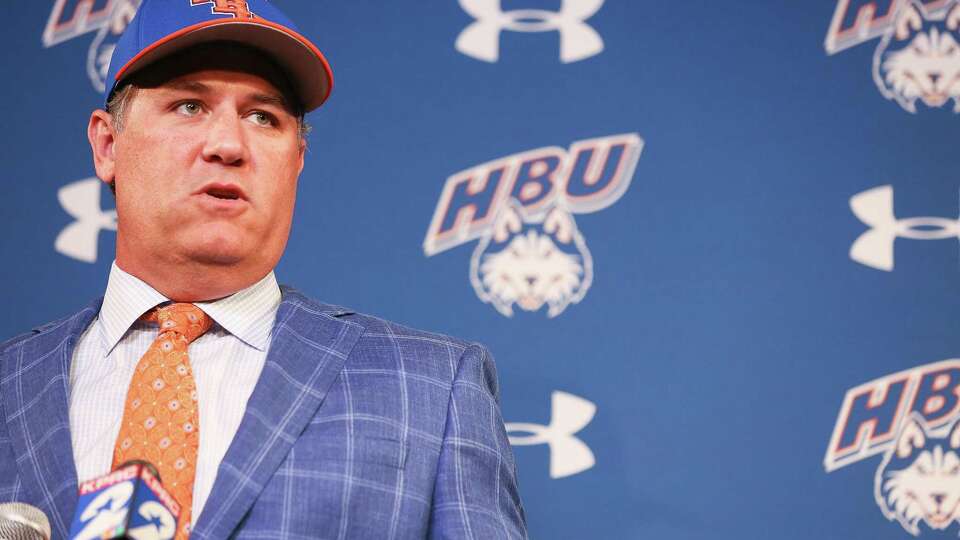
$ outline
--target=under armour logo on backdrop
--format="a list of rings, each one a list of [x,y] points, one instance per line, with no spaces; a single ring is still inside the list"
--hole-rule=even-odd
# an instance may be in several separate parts
[[[580,61],[603,52],[604,44],[600,35],[585,21],[598,12],[606,0],[562,0],[561,9],[557,12],[535,9],[522,9],[503,12],[500,0],[459,0],[460,6],[477,21],[461,32],[456,41],[456,49],[462,53],[482,61],[497,62],[499,58],[501,31],[532,32],[560,31],[560,60],[564,63]]]
[[[917,217],[898,219],[894,213],[894,191],[892,186],[884,185],[859,193],[850,199],[850,207],[859,220],[872,228],[859,236],[850,249],[850,258],[863,265],[888,272],[894,270],[894,244],[897,237],[918,240],[940,240],[960,237],[960,221],[956,218],[930,217]]]
[[[514,432],[529,433],[529,435],[515,435],[509,436],[510,443],[516,446],[547,444],[550,450],[550,477],[555,479],[577,474],[593,467],[596,459],[590,448],[582,441],[574,436],[591,422],[596,412],[596,405],[588,400],[560,391],[553,391],[552,397],[550,425],[544,425],[529,423],[505,423],[507,433]]]
[[[89,178],[63,186],[58,193],[58,199],[65,212],[77,220],[64,228],[55,241],[55,250],[64,255],[84,262],[93,263],[97,261],[99,232],[103,230],[116,231],[117,214],[115,210],[102,211],[100,200],[102,181],[97,178]]]

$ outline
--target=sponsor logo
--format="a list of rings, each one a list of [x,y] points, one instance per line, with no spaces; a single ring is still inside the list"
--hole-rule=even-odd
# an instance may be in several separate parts
[[[882,2],[871,0],[838,0],[825,42],[826,52],[831,55],[859,44],[880,38],[873,57],[872,72],[874,81],[883,96],[897,103],[905,110],[915,114],[917,99],[930,108],[942,108],[952,99],[954,112],[960,112],[960,10],[960,2],[956,0],[889,0]]]
[[[123,522],[129,512],[129,504],[134,492],[134,483],[129,481],[116,484],[97,495],[88,503],[79,517],[79,522],[83,525],[83,529],[72,538],[79,540],[93,540],[101,537],[105,531],[110,531],[123,526]]]
[[[454,174],[447,179],[423,244],[424,253],[429,257],[479,238],[470,263],[470,280],[479,298],[505,316],[513,316],[515,306],[531,313],[547,306],[547,317],[556,317],[570,305],[582,301],[593,281],[593,260],[573,215],[600,211],[617,202],[629,186],[644,143],[636,133],[576,141],[568,150],[558,147],[545,147],[504,157]]]
[[[251,12],[247,1],[239,0],[190,0],[192,6],[211,4],[211,12],[214,14],[220,14],[229,15],[235,18],[255,18],[255,15]]]
[[[101,206],[101,191],[103,182],[97,178],[88,178],[64,186],[58,192],[58,199],[65,212],[76,220],[61,231],[55,241],[55,250],[68,257],[84,262],[95,263],[97,259],[99,234],[102,230],[115,231],[117,215],[115,210],[103,210]]]
[[[879,270],[894,271],[894,246],[896,238],[904,238],[916,240],[937,240],[954,238],[960,238],[960,218],[918,217],[899,219],[894,215],[894,188],[885,184],[860,193],[850,198],[850,206],[855,216],[871,229],[860,235],[852,245],[850,251],[850,258],[856,262]]]
[[[176,532],[176,520],[172,514],[161,504],[155,501],[147,501],[139,506],[138,513],[148,524],[129,529],[126,533],[129,537],[135,540],[153,540],[172,539]],[[186,530],[189,530],[187,525],[185,525]]]
[[[912,535],[920,535],[922,524],[929,529],[944,530],[960,518],[960,393],[960,359],[949,359],[892,374],[855,387],[846,392],[824,460],[824,466],[828,473],[876,455],[883,455],[874,477],[874,498],[882,513],[888,520],[897,522]]]
[[[88,51],[86,66],[88,76],[95,90],[103,92],[111,58],[117,42],[125,29],[136,13],[141,0],[56,0],[42,37],[44,47],[49,48],[88,33],[97,33]]]
[[[550,424],[546,425],[530,423],[505,423],[511,445],[519,446],[547,444],[550,452],[549,474],[552,479],[567,477],[587,470],[595,466],[595,457],[590,448],[581,440],[574,435],[586,427],[592,420],[596,412],[596,405],[586,399],[560,391],[552,392]]]
[[[501,6],[501,0],[459,0],[460,5],[475,21],[461,32],[456,41],[455,47],[459,52],[479,60],[494,63],[500,59],[500,36],[503,31],[526,32],[530,33],[556,31],[560,34],[560,61],[566,64],[586,59],[601,53],[605,47],[601,36],[585,21],[597,13],[603,5],[605,0],[564,0],[558,12],[535,9],[523,9],[504,11]]]

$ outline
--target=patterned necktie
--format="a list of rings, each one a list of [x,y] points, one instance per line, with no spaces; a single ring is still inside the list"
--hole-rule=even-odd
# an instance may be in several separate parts
[[[121,427],[114,451],[113,464],[114,469],[127,461],[137,459],[149,462],[157,468],[164,486],[181,506],[176,540],[185,540],[189,535],[191,520],[191,506],[199,439],[198,396],[187,352],[188,345],[207,331],[212,325],[211,318],[193,304],[178,303],[155,308],[144,315],[141,320],[159,323],[159,335],[138,363],[127,394]]]

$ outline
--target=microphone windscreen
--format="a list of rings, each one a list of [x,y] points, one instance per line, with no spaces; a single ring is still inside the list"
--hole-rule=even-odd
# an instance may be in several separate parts
[[[51,536],[51,530],[48,518],[42,511],[35,507],[24,503],[13,502],[0,504],[0,539],[7,540],[49,540]]]

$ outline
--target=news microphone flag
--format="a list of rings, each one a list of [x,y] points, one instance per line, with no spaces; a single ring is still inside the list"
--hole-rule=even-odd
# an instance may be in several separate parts
[[[177,529],[177,521],[181,512],[180,506],[161,485],[153,467],[145,463],[134,463],[124,465],[107,475],[80,484],[78,504],[71,527],[69,538],[73,540],[132,538],[139,540],[168,540],[173,538]]]

